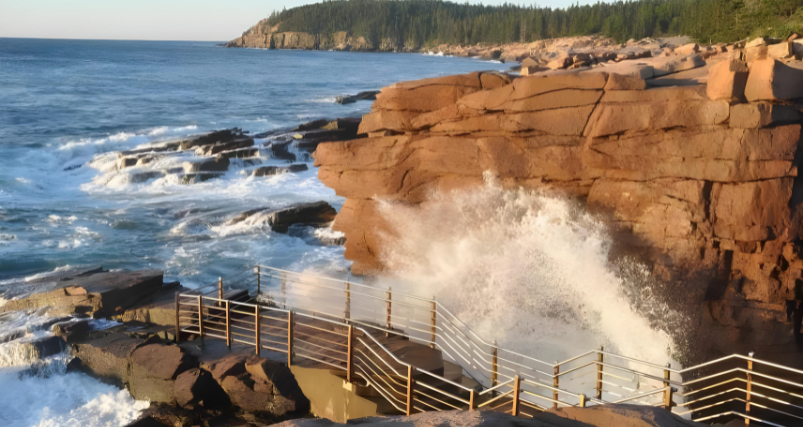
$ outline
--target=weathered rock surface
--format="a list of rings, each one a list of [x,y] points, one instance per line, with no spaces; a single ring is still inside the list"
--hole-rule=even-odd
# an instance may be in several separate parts
[[[85,275],[64,280],[58,282],[56,288],[47,292],[38,293],[22,298],[10,300],[0,308],[0,313],[19,310],[51,306],[50,315],[81,313],[92,315],[96,317],[108,317],[119,313],[135,304],[141,296],[151,294],[161,288],[163,280],[163,272],[154,270],[109,272],[95,270]]]
[[[84,342],[73,344],[71,352],[79,362],[77,368],[93,375],[126,387],[135,399],[187,409],[200,408],[207,410],[226,410],[232,408],[248,413],[265,414],[271,417],[304,416],[309,410],[309,402],[303,394],[289,368],[285,364],[226,350],[225,356],[208,356],[199,362],[198,355],[187,351],[184,346],[193,344],[189,342],[180,346],[166,343],[156,335],[147,334],[148,338],[137,336],[141,328],[121,326],[115,330],[98,332]]]
[[[528,76],[512,80],[491,74],[478,73],[400,83],[384,89],[360,126],[369,138],[320,144],[314,156],[321,181],[347,199],[332,228],[346,233],[346,257],[354,261],[352,272],[363,274],[382,271],[385,239],[395,234],[378,210],[378,198],[414,206],[425,201],[431,192],[483,185],[483,174],[492,174],[504,187],[548,190],[578,198],[617,230],[617,246],[639,255],[673,298],[674,308],[688,313],[700,359],[750,346],[788,344],[792,338],[785,320],[784,300],[793,298],[794,288],[803,275],[803,260],[800,256],[800,190],[796,185],[801,134],[800,114],[794,106],[763,103],[739,104],[743,67],[727,63],[709,72],[716,77],[709,96],[705,84],[645,89],[644,83],[598,71],[547,76]],[[746,99],[784,100],[802,96],[793,90],[803,79],[784,83],[799,70],[771,61],[753,63],[746,84]],[[493,87],[484,85],[486,75],[497,80]]]

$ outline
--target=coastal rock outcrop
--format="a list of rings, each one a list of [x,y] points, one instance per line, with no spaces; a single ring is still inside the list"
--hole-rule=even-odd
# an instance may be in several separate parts
[[[72,277],[64,278],[55,283],[54,289],[7,301],[0,309],[0,313],[51,306],[50,315],[77,314],[87,314],[97,318],[113,316],[136,304],[142,296],[149,295],[160,289],[163,284],[163,272],[154,270],[105,272],[101,269],[89,271]]]
[[[716,84],[666,87],[646,89],[643,80],[594,71],[548,76],[511,77],[492,73],[477,73],[400,83],[384,88],[359,127],[364,139],[320,144],[314,156],[321,181],[347,199],[332,228],[346,233],[346,257],[354,261],[352,271],[361,275],[383,271],[384,236],[395,234],[378,209],[381,200],[417,207],[432,192],[483,185],[485,175],[492,174],[503,187],[545,190],[575,198],[608,222],[622,251],[636,253],[652,269],[676,307],[689,315],[701,357],[790,343],[791,333],[785,318],[785,300],[791,299],[803,276],[803,260],[800,255],[800,189],[797,182],[801,135],[800,113],[795,106],[764,102],[740,104],[745,67],[727,63],[710,70]],[[776,101],[803,96],[795,92],[797,84],[783,85],[791,71],[770,60],[753,63],[745,84],[746,99]]]

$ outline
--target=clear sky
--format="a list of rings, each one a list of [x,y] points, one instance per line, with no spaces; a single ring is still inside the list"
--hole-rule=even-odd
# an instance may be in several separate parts
[[[238,37],[242,32],[261,19],[266,17],[273,11],[317,2],[313,0],[0,0],[0,37],[161,40],[194,40],[227,41]],[[542,6],[564,7],[577,0],[544,0],[537,3]],[[483,0],[482,4],[501,4],[506,0]],[[510,3],[530,4],[514,0]],[[582,5],[592,0],[580,0]],[[481,1],[471,0],[473,4]]]

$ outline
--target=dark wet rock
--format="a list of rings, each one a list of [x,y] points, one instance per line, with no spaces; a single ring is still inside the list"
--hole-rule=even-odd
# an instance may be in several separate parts
[[[259,149],[255,148],[243,148],[245,149],[240,149],[223,152],[218,155],[220,157],[224,157],[229,159],[236,158],[250,158],[259,156]]]
[[[223,172],[227,171],[231,161],[227,158],[218,156],[213,158],[204,159],[199,161],[185,161],[182,165],[184,172],[188,174],[202,172]]]
[[[118,169],[122,169],[136,165],[138,160],[136,157],[124,157],[118,160]]]
[[[349,104],[354,103],[358,101],[365,100],[369,100],[371,101],[376,100],[376,95],[380,93],[379,89],[372,91],[366,91],[360,92],[355,95],[348,95],[340,96],[336,97],[335,102],[341,104]]]
[[[221,177],[225,175],[224,173],[189,173],[182,176],[181,184],[192,184],[204,182]]]
[[[209,372],[198,368],[192,368],[178,375],[173,386],[173,392],[178,406],[184,407],[197,405],[202,403],[205,407],[226,407],[231,405],[231,401],[216,381]]]
[[[149,153],[171,151],[175,151],[179,149],[181,141],[171,141],[158,144],[154,144],[143,147],[125,151],[121,151],[118,155],[122,157],[138,155]]]
[[[58,354],[63,350],[64,346],[63,342],[57,337],[51,336],[46,337],[21,341],[14,341],[4,344],[10,354],[14,354],[16,358],[23,358],[29,361],[35,361],[40,360],[46,357]]]
[[[293,129],[296,131],[307,131],[317,129],[321,129],[329,123],[329,120],[325,119],[321,119],[302,124]]]
[[[179,147],[180,150],[186,150],[201,146],[222,143],[227,143],[241,138],[245,135],[241,129],[236,128],[232,129],[222,130],[212,132],[184,140],[180,142]]]
[[[297,156],[293,153],[288,150],[288,148],[292,142],[292,140],[287,141],[272,141],[268,147],[269,147],[272,153],[272,157],[280,160],[284,160],[288,161],[293,162],[297,160]]]
[[[92,328],[89,322],[89,319],[79,319],[81,320],[64,322],[53,325],[52,332],[54,336],[59,337],[65,342],[70,343],[85,339],[88,333]]]
[[[282,209],[270,210],[267,208],[256,209],[245,212],[230,220],[227,224],[232,225],[246,220],[253,224],[266,224],[270,225],[273,231],[284,233],[287,232],[289,227],[295,224],[302,224],[322,226],[333,221],[336,214],[335,209],[325,201],[297,204]]]
[[[164,177],[166,174],[161,171],[151,171],[147,172],[137,173],[129,175],[129,182],[134,183],[141,183],[146,182],[152,179],[156,179]]]
[[[253,171],[252,176],[259,177],[279,175],[287,173],[297,173],[309,170],[308,169],[308,166],[303,163],[299,164],[294,164],[287,166],[267,166],[258,168]]]
[[[329,231],[324,233],[319,232],[327,229],[300,224],[296,224],[289,227],[287,233],[288,235],[299,238],[305,241],[307,244],[315,246],[344,246],[346,241],[345,234],[338,232]]]
[[[84,165],[82,164],[77,164],[79,165],[74,165],[66,167],[62,170],[67,171],[71,171],[82,167]]]
[[[310,410],[310,402],[304,395],[293,374],[286,364],[253,356],[245,362],[245,368],[254,382],[254,391],[267,394],[273,398],[271,404],[272,408],[270,412],[275,415],[283,415],[287,413],[296,412],[304,413]]]
[[[125,427],[161,427],[170,426],[174,424],[166,424],[159,421],[155,418],[151,416],[144,416],[129,424]]]
[[[227,151],[235,150],[239,149],[252,147],[254,144],[254,139],[248,137],[225,142],[221,142],[209,145],[205,145],[197,147],[194,153],[199,156],[210,156]]]

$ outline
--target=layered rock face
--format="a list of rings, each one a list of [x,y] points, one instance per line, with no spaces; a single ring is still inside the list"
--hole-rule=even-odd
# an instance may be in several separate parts
[[[268,49],[332,50],[353,50],[357,51],[394,50],[385,42],[376,47],[363,37],[350,36],[344,31],[327,34],[313,34],[302,32],[278,32],[278,25],[271,27],[261,23],[247,30],[242,36],[227,43],[225,47],[238,47]]]
[[[796,183],[801,128],[799,111],[789,106],[763,102],[783,99],[776,81],[764,77],[789,72],[779,62],[753,62],[749,78],[745,68],[727,62],[712,71],[708,89],[705,85],[646,89],[644,80],[600,72],[516,78],[492,73],[478,73],[399,83],[383,89],[359,128],[369,138],[321,144],[315,154],[320,179],[347,200],[332,227],[346,234],[346,257],[354,261],[352,271],[360,275],[382,272],[383,234],[395,234],[378,210],[380,199],[417,206],[434,190],[442,191],[483,185],[483,175],[492,174],[503,187],[546,190],[575,198],[609,223],[618,250],[638,255],[662,284],[669,304],[688,313],[689,325],[699,330],[693,338],[701,357],[791,342],[791,329],[785,318],[785,300],[792,299],[803,265],[799,252],[800,185]]]

